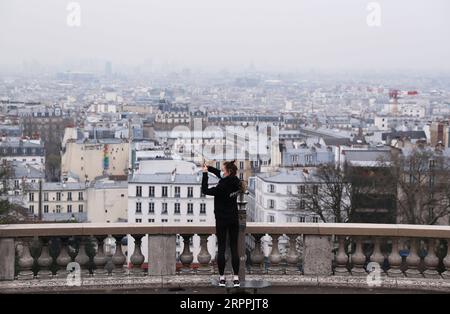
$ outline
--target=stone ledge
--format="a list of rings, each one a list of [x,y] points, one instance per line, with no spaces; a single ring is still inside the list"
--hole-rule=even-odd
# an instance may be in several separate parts
[[[93,291],[104,290],[105,292],[129,289],[135,290],[144,289],[179,288],[186,288],[201,287],[206,288],[211,287],[211,277],[216,275],[196,275],[191,275],[155,276],[135,277],[131,276],[123,277],[93,277],[83,278],[81,286],[68,286],[66,279],[54,279],[3,281],[0,282],[0,293],[58,293],[84,291]],[[273,287],[301,287],[328,288],[332,287],[339,288],[348,288],[365,290],[369,293],[378,289],[409,290],[428,292],[441,292],[450,293],[450,280],[442,279],[427,279],[423,278],[417,279],[383,277],[381,286],[377,287],[373,287],[368,286],[365,276],[361,277],[343,276],[326,276],[322,277],[297,275],[247,275],[246,280],[265,280],[270,282]]]

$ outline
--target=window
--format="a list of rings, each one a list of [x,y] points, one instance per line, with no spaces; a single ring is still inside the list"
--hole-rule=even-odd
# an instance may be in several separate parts
[[[29,208],[29,212],[33,214],[34,214],[34,205],[30,205]]]
[[[142,212],[142,203],[140,202],[136,202],[136,209],[135,213],[137,214],[141,214]]]
[[[149,212],[148,210],[149,214],[154,214],[154,204],[155,203],[151,202],[149,204]]]
[[[243,173],[239,173],[239,179],[242,180],[244,179]]]
[[[303,185],[299,186],[299,193],[301,194],[305,194],[306,192],[305,187],[306,186]]]
[[[220,162],[217,161],[216,164],[216,168],[219,169],[220,169]]]
[[[61,201],[61,192],[57,192],[56,195],[56,199],[57,201]]]
[[[78,200],[80,200],[80,201],[84,199],[83,192],[78,192]]]
[[[72,192],[68,192],[67,195],[67,199],[68,201],[72,201]]]
[[[29,200],[30,202],[34,202],[34,193],[29,193]]]
[[[287,216],[286,218],[286,222],[289,223],[293,222],[292,221],[292,217],[291,216]]]
[[[67,205],[67,211],[68,213],[72,213],[72,205],[68,204],[70,205]]]
[[[162,197],[167,197],[168,195],[168,188],[167,186],[163,186],[162,189]]]
[[[273,215],[269,215],[268,218],[268,222],[272,223],[275,222],[275,217]]]
[[[48,205],[44,205],[44,213],[48,213],[49,209],[49,206]]]
[[[200,203],[200,215],[206,215],[206,204],[202,203],[201,205]]]
[[[304,221],[306,221],[304,216],[300,216],[302,217],[299,217],[299,222],[304,223],[306,222]]]
[[[189,223],[192,223],[193,221],[193,219],[187,219],[188,224]]]
[[[193,196],[193,187],[188,187],[187,193],[187,197],[192,198]]]
[[[174,214],[180,214],[180,203],[175,203],[174,206]]]
[[[271,209],[275,208],[275,201],[271,199],[267,200],[269,201],[269,206],[267,206]]]
[[[44,195],[44,201],[48,201],[49,200],[49,196],[48,192],[45,192]]]
[[[169,213],[167,211],[167,203],[162,203],[162,207],[161,214],[165,214]]]
[[[149,224],[150,223],[154,223],[156,221],[152,218],[150,219],[148,219]]]
[[[14,180],[14,187],[15,189],[19,189],[19,180]]]
[[[138,218],[136,218],[135,221],[137,223],[141,223],[142,221],[142,219]]]
[[[318,194],[318,186],[317,185],[313,185],[312,191],[313,189],[313,194],[316,195]]]
[[[188,215],[192,215],[193,213],[193,203],[188,203],[187,206],[187,213]]]
[[[155,187],[153,186],[149,186],[149,197],[154,197],[155,195]]]
[[[168,221],[168,219],[161,219],[162,224],[163,223],[167,223]]]
[[[314,223],[318,223],[319,221],[319,217],[315,216],[315,218],[314,216],[312,220],[313,222]]]
[[[56,213],[61,213],[61,205],[56,205]]]
[[[137,197],[141,197],[142,195],[142,186],[136,186],[136,195]]]
[[[81,213],[82,213],[84,209],[83,204],[79,204],[78,207],[78,212]]]
[[[305,199],[304,201],[303,198],[300,202],[300,209],[305,209],[306,205]]]
[[[275,192],[275,186],[273,184],[269,184],[271,185],[268,185],[268,192],[273,193]]]
[[[173,196],[177,197],[180,197],[180,187],[179,186],[175,186],[175,190],[174,194],[176,194]]]
[[[239,167],[240,169],[244,169],[244,162],[242,161],[239,162]]]

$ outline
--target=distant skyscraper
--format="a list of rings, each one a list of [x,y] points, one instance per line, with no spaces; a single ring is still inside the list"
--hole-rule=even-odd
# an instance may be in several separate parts
[[[112,75],[112,63],[109,61],[108,60],[105,64],[105,76],[107,77],[111,77]]]

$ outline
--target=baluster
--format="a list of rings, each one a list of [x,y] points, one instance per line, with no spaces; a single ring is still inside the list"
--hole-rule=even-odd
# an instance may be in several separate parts
[[[286,256],[287,265],[286,272],[288,274],[299,274],[299,264],[300,256],[297,250],[297,235],[293,234],[292,233],[289,237],[289,250],[287,255]]]
[[[81,276],[88,276],[90,275],[89,266],[89,261],[90,261],[89,257],[86,252],[86,246],[89,240],[85,237],[80,237],[79,240],[79,245],[78,252],[76,256],[74,261],[80,265],[81,272]]]
[[[363,252],[363,246],[362,248],[363,241],[362,237],[355,237],[356,245],[355,251],[352,255],[352,262],[353,266],[351,270],[351,274],[355,276],[363,276],[368,275],[364,266],[366,261],[366,257]]]
[[[200,237],[200,251],[198,255],[197,254],[197,259],[199,263],[199,268],[196,270],[200,273],[211,273],[211,268],[210,264],[211,260],[211,255],[208,250],[208,239],[209,235],[205,234],[201,234]]]
[[[104,240],[106,239],[106,235],[98,235],[96,236],[97,244],[97,251],[93,259],[94,265],[95,265],[95,269],[93,273],[94,275],[99,277],[103,277],[108,275],[108,270],[106,269],[106,265],[108,260],[106,254],[105,256],[104,247]]]
[[[60,249],[57,259],[56,257],[56,262],[58,266],[57,272],[56,273],[56,277],[61,278],[67,278],[67,275],[71,272],[67,271],[67,266],[72,260],[72,259],[68,253],[68,243],[69,237],[60,237]]]
[[[142,237],[145,235],[131,235],[134,239],[134,251],[130,258],[130,261],[132,265],[131,272],[133,275],[144,276],[145,272],[142,266],[145,260],[145,258],[141,251]]]
[[[370,257],[370,262],[373,262],[378,264],[382,275],[384,276],[384,272],[383,267],[385,259],[385,257],[383,253],[381,251],[381,239],[377,237],[374,240],[374,247],[373,252]]]
[[[182,236],[184,245],[182,254],[180,256],[180,260],[183,266],[181,269],[182,272],[192,272],[191,265],[193,261],[193,254],[190,250],[190,239],[192,235],[184,234],[186,235],[180,235]]]
[[[126,257],[123,252],[122,249],[122,244],[121,242],[124,237],[124,235],[113,235],[115,242],[116,247],[114,255],[112,257],[112,262],[114,266],[112,270],[112,275],[119,276],[123,276],[127,275],[127,271],[124,267],[124,265],[126,261]]]
[[[52,277],[53,276],[51,271],[50,268],[52,264],[53,260],[49,253],[49,238],[47,237],[40,237],[41,243],[41,253],[37,261],[39,268],[38,275],[37,273],[37,278],[42,279],[48,279]]]
[[[445,267],[445,271],[441,274],[443,278],[448,279],[450,279],[450,239],[447,239],[447,254],[445,258],[443,259],[443,263]]]
[[[438,240],[433,239],[429,239],[428,242],[428,246],[427,255],[424,259],[424,262],[426,269],[423,273],[423,275],[427,278],[440,278],[440,276],[437,270],[438,265],[439,263],[439,259],[436,254],[436,248],[437,242]]]
[[[282,272],[282,268],[280,266],[280,262],[281,264],[282,257],[279,251],[279,240],[280,234],[274,234],[272,237],[272,249],[270,254],[269,257],[270,266],[268,271],[271,273],[277,274]]]
[[[31,254],[30,249],[31,244],[33,239],[27,237],[21,239],[21,243],[17,247],[18,254],[19,258],[18,262],[19,266],[19,272],[17,278],[20,280],[26,280],[33,279],[34,277],[33,269],[34,259]]]
[[[414,238],[411,238],[410,243],[410,247],[409,254],[406,259],[407,269],[405,272],[406,276],[412,278],[421,278],[423,277],[419,269],[419,267],[421,260],[420,256],[418,254],[418,248],[417,244],[418,240]]]
[[[338,239],[338,251],[336,256],[336,260],[335,275],[344,276],[346,276],[350,274],[350,273],[347,266],[349,258],[347,254],[346,255],[345,244],[345,236],[339,236]]]
[[[388,276],[393,277],[403,277],[403,274],[400,268],[401,267],[402,259],[399,253],[398,245],[399,239],[397,238],[393,238],[392,243],[392,250],[388,257],[389,265],[390,268],[387,272]]]
[[[261,244],[261,240],[264,235],[262,234],[254,234],[255,243],[255,247],[254,248],[250,254],[251,267],[250,269],[252,273],[257,273],[257,274],[265,272],[264,271],[264,255],[262,252]]]

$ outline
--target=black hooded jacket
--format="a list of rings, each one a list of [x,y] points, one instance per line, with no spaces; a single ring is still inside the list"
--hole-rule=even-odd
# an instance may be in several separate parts
[[[208,166],[208,171],[214,174],[220,179],[217,185],[214,187],[208,188],[208,173],[204,172],[202,180],[202,193],[206,195],[210,195],[214,196],[214,211],[216,219],[223,220],[238,220],[237,193],[240,189],[240,179],[235,176],[229,176],[222,178],[219,170],[213,167]]]

